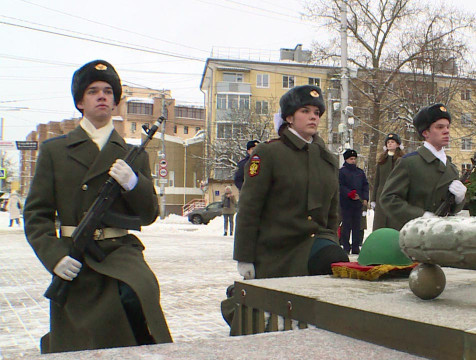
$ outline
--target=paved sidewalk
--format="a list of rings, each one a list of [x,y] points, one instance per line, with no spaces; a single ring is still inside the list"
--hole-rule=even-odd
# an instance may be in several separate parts
[[[174,342],[220,338],[227,338],[229,329],[221,316],[220,301],[224,299],[226,287],[239,278],[236,269],[236,264],[232,259],[233,239],[222,235],[222,219],[217,219],[208,225],[174,224],[153,225],[145,229],[139,236],[146,247],[145,255],[147,261],[159,280],[161,291],[161,302]],[[49,312],[47,299],[42,296],[52,278],[38,260],[26,240],[22,229],[0,228],[0,359],[9,359],[26,358],[39,354],[39,340],[49,329]]]

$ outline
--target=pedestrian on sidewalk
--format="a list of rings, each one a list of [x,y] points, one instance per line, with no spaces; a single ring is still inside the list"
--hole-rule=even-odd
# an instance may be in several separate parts
[[[11,194],[7,204],[7,209],[9,212],[9,216],[10,218],[9,223],[9,227],[12,227],[14,222],[16,222],[17,226],[20,226],[20,222],[21,212],[22,208],[21,201],[16,191],[13,191]]]
[[[367,179],[364,171],[356,166],[358,153],[352,149],[348,149],[343,153],[344,163],[339,172],[340,196],[340,205],[342,220],[341,238],[340,241],[346,253],[359,254],[361,241],[361,226],[363,211],[366,211],[369,197],[369,188]],[[349,244],[350,234],[352,231],[352,246]]]
[[[384,152],[380,154],[377,162],[374,186],[371,196],[371,207],[374,211],[374,218],[372,231],[382,228],[396,228],[396,224],[393,223],[393,219],[386,214],[383,210],[380,203],[380,196],[388,177],[395,166],[396,162],[405,154],[402,146],[400,137],[394,133],[389,133],[386,137],[384,143]]]
[[[230,231],[230,235],[233,236],[234,224],[234,215],[236,211],[236,197],[232,194],[232,190],[230,186],[225,187],[225,193],[222,197],[222,210],[224,221],[224,236],[227,236],[228,230],[228,224]]]
[[[128,225],[121,219],[128,218],[140,219],[140,225],[145,226],[154,222],[158,215],[158,202],[151,174],[147,152],[142,152],[130,166],[123,159],[131,148],[114,129],[112,113],[121,100],[122,86],[118,75],[112,65],[100,59],[86,64],[74,73],[72,81],[72,93],[75,106],[83,115],[78,127],[65,135],[44,141],[40,147],[35,173],[25,205],[24,216],[26,238],[48,271],[66,281],[71,281],[66,303],[62,306],[50,302],[50,332],[41,338],[41,353],[47,353],[130,346],[170,342],[172,341],[160,304],[160,294],[157,279],[145,261],[143,255],[144,245],[136,236],[128,232]],[[70,256],[72,241],[71,236],[102,187],[111,176],[121,187],[120,194],[111,207],[107,222],[103,223],[94,238],[96,244],[106,256],[100,263],[87,252],[79,260]],[[55,218],[60,222],[60,237],[56,237]],[[122,215],[117,220],[115,214]]]

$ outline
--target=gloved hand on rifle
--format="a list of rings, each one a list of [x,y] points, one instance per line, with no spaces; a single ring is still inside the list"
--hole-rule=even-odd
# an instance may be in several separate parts
[[[459,180],[453,180],[449,187],[449,191],[455,196],[455,200],[456,204],[461,204],[464,200],[467,189],[465,185]]]
[[[117,159],[110,169],[109,175],[117,181],[121,186],[124,190],[129,191],[133,189],[136,185],[138,180],[137,176],[132,169],[125,161],[121,159]]]
[[[69,256],[65,256],[55,265],[53,272],[58,276],[64,280],[71,281],[77,276],[82,266],[81,262],[80,262],[73,258]]]
[[[255,278],[255,268],[253,263],[240,262],[239,261],[237,265],[239,274],[246,280]]]
[[[375,200],[374,202],[373,200],[371,203],[371,209],[374,210],[375,210],[376,204]]]

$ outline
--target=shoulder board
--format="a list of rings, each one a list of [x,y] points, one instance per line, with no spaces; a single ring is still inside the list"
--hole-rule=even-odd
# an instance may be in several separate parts
[[[67,137],[66,133],[65,135],[63,135],[59,136],[44,140],[43,143],[47,143],[52,141],[62,139]]]
[[[274,138],[276,139],[272,139],[265,142],[267,144],[275,142],[280,141],[281,138]]]
[[[418,152],[414,151],[416,152],[409,153],[404,155],[402,158],[405,158],[413,156],[418,155]]]

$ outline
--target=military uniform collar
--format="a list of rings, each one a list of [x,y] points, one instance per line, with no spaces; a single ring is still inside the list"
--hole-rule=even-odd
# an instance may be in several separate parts
[[[92,141],[84,129],[81,128],[81,126],[77,126],[75,129],[68,133],[67,137],[68,139],[68,146],[74,146],[81,143],[91,140]],[[126,144],[123,138],[118,134],[116,130],[113,130],[110,136],[109,141],[114,143],[118,145],[124,149],[127,150]]]
[[[430,149],[424,146],[421,146],[417,151],[421,156],[427,163],[430,163],[437,159],[440,160],[441,164],[444,165],[440,158],[435,155]]]
[[[423,145],[423,146],[431,152],[435,157],[439,159],[446,165],[447,160],[445,152],[443,148],[442,149],[438,151],[433,145],[425,141]]]
[[[283,131],[283,136],[284,136],[297,148],[301,150],[305,148],[310,144],[304,140],[296,135],[288,128]],[[314,143],[318,142],[318,136],[314,134],[313,138],[312,143]]]

